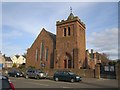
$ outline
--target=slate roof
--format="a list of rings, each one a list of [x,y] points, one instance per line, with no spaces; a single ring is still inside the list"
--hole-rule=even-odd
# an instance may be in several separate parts
[[[18,58],[19,58],[19,55],[14,55]]]
[[[43,28],[42,31],[44,30],[53,40],[54,44],[56,44],[56,35],[48,31]]]
[[[25,55],[21,55],[25,58],[27,57]]]
[[[11,58],[10,57],[6,57],[4,54],[3,56],[5,59],[5,61],[9,61],[12,62]]]
[[[50,36],[53,40],[55,43],[56,41],[56,35],[48,31],[46,31]]]
[[[101,61],[102,62],[108,63],[109,61],[109,59],[102,54],[98,53],[96,54],[100,57],[99,58]],[[96,53],[93,53],[93,58],[94,58],[94,54]],[[90,53],[89,55],[91,56],[92,54]]]
[[[5,57],[5,60],[8,61],[12,61],[10,57]]]

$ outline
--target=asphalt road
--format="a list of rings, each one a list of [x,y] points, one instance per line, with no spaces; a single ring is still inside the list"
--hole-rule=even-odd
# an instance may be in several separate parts
[[[18,78],[10,77],[11,82],[14,84],[15,88],[118,88],[118,81],[113,79],[109,80],[111,79],[102,79],[86,78],[82,78],[84,79],[80,82],[71,83],[71,82],[58,81],[58,82],[51,80],[45,79],[35,80],[37,79],[32,79]]]

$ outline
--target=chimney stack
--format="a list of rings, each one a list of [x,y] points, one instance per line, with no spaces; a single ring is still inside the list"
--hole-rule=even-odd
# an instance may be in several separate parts
[[[91,51],[91,59],[94,59],[93,50],[92,48]]]

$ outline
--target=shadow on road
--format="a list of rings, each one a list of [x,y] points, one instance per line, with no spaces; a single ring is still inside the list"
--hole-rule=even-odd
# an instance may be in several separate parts
[[[113,87],[109,85],[102,85],[95,83],[91,83],[82,81],[81,83],[89,85],[95,86],[103,88],[116,88],[118,87]]]

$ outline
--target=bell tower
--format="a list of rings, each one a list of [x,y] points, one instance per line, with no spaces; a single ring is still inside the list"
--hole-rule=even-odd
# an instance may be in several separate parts
[[[55,56],[55,60],[54,64],[55,68],[59,69],[72,68],[77,69],[82,68],[85,60],[85,57],[86,45],[85,30],[86,28],[84,23],[82,22],[81,21],[78,17],[73,15],[72,10],[72,8],[70,8],[70,14],[67,19],[68,20],[64,20],[58,21],[56,23],[56,45]]]

